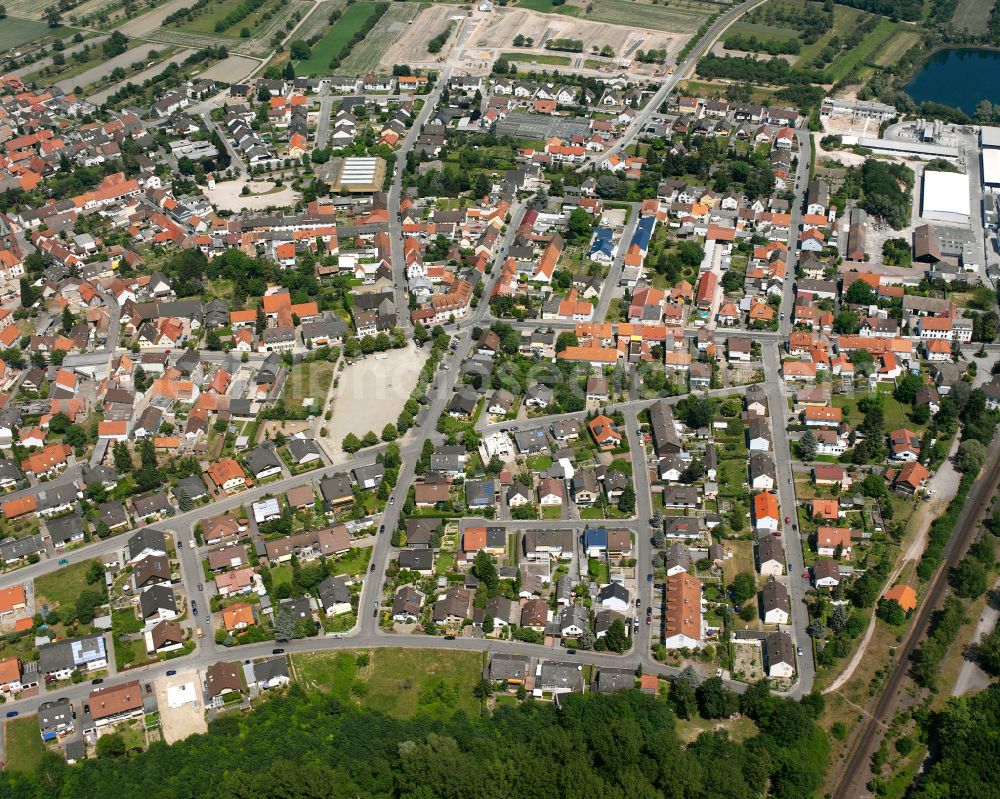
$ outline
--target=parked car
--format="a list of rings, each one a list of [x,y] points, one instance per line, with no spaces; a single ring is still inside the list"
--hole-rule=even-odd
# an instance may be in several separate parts
[[[64,558],[58,560],[58,565],[66,565],[69,563],[68,559]]]
[[[199,615],[198,614],[198,609],[197,604],[193,599],[191,603],[192,613],[195,616]]]
[[[6,718],[14,718],[18,716],[19,715],[18,711],[7,711],[6,716]]]
[[[803,579],[807,579],[809,578],[809,574],[808,570],[804,570],[802,573],[802,577]]]
[[[784,518],[785,525],[790,523],[790,517],[786,515]]]
[[[651,573],[647,574],[647,581],[648,583],[652,583],[653,581],[653,575],[654,574]]]
[[[282,648],[276,648],[272,650],[272,654],[277,655],[284,654],[286,649]]]
[[[797,656],[802,657],[803,655],[803,651],[801,647],[800,646],[796,648]]]
[[[203,591],[203,584],[198,582],[197,589],[199,592]]]
[[[175,676],[177,673],[175,669],[171,669],[166,671],[166,676]]]
[[[104,682],[103,678],[96,678],[91,681],[92,686],[93,685],[99,685],[103,683]]]
[[[370,566],[370,572],[374,572],[375,570],[375,565],[373,562]]]

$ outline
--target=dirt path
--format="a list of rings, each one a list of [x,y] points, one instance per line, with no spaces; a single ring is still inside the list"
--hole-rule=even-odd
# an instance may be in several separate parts
[[[901,559],[886,581],[886,585],[891,587],[908,563],[918,561],[926,547],[930,525],[937,516],[946,506],[957,489],[960,478],[951,461],[958,447],[958,438],[956,437],[947,458],[938,471],[930,480],[928,487],[934,491],[938,498],[930,502],[921,503],[916,512],[913,522],[917,531]],[[860,645],[845,668],[832,684],[822,691],[823,694],[833,693],[841,689],[851,678],[864,656],[874,632],[877,619],[873,613]]]

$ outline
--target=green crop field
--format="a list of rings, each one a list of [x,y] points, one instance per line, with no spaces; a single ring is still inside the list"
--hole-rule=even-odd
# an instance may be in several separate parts
[[[626,25],[670,32],[687,33],[696,31],[707,18],[716,10],[712,5],[690,4],[683,6],[672,4],[668,6],[628,0],[601,0],[588,5],[590,9],[582,18],[594,21],[622,25]]]
[[[362,28],[375,11],[376,4],[372,2],[358,2],[346,7],[341,17],[328,32],[312,49],[311,57],[307,60],[296,64],[296,73],[300,75],[309,75],[322,74],[329,71],[329,63],[333,57],[340,53],[342,49]]]
[[[980,33],[985,30],[993,5],[985,0],[960,0],[952,19],[954,29],[974,33]]]
[[[518,0],[517,5],[519,7],[544,13],[558,13],[573,16],[578,16],[582,10],[579,6],[574,6],[564,3],[557,5],[551,0]]]
[[[39,21],[10,17],[0,20],[0,50],[5,51],[16,48],[30,41],[41,38],[49,34],[50,30],[47,24]]]
[[[522,63],[533,63],[546,65],[569,66],[571,62],[570,57],[554,55],[515,51],[513,52],[503,52],[502,57],[508,61]]]
[[[738,21],[728,29],[722,37],[723,42],[729,34],[745,36],[755,36],[763,42],[776,41],[782,42],[799,38],[799,31],[792,28],[774,27],[762,24]]]
[[[394,2],[366,37],[363,46],[355,47],[348,58],[342,63],[341,70],[344,74],[366,75],[374,72],[383,57],[403,34],[408,26],[419,14],[421,6],[415,3],[404,3]]]
[[[848,75],[855,67],[871,58],[893,35],[901,23],[896,23],[884,18],[882,18],[874,29],[861,42],[858,46],[838,57],[826,71],[826,77],[832,83],[839,81]]]

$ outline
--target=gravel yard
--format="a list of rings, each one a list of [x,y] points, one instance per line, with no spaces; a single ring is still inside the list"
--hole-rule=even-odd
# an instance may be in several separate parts
[[[339,375],[339,385],[334,391],[333,417],[325,425],[328,432],[326,439],[327,451],[334,455],[341,454],[340,444],[347,433],[352,432],[359,436],[370,430],[378,435],[387,423],[395,423],[417,380],[426,357],[426,350],[420,350],[411,342],[407,348],[386,351],[384,361],[373,355],[346,367]]]
[[[206,732],[207,728],[202,700],[201,677],[196,669],[179,669],[177,674],[157,680],[154,685],[158,703],[161,727],[164,741],[169,744],[185,739],[191,735]],[[171,708],[168,699],[168,689],[193,684],[192,696],[195,701]]]
[[[274,184],[268,181],[248,181],[245,177],[236,180],[217,183],[214,189],[205,188],[204,191],[209,200],[215,207],[231,211],[250,210],[260,210],[273,206],[277,207],[291,205],[296,202],[296,193],[288,185],[274,192]],[[241,194],[244,184],[250,187],[251,194],[245,196]]]

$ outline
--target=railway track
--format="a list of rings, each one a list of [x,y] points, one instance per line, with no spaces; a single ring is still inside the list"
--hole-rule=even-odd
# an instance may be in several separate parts
[[[943,553],[943,561],[933,576],[925,599],[901,647],[901,655],[873,711],[862,722],[863,728],[849,758],[844,762],[839,783],[832,793],[833,799],[853,799],[868,795],[867,784],[870,773],[870,757],[877,750],[885,724],[891,717],[904,686],[912,680],[909,673],[910,659],[915,649],[925,639],[932,613],[941,606],[948,590],[947,574],[963,556],[975,538],[979,522],[1000,482],[1000,432],[993,439],[987,452],[987,470],[974,484]]]

